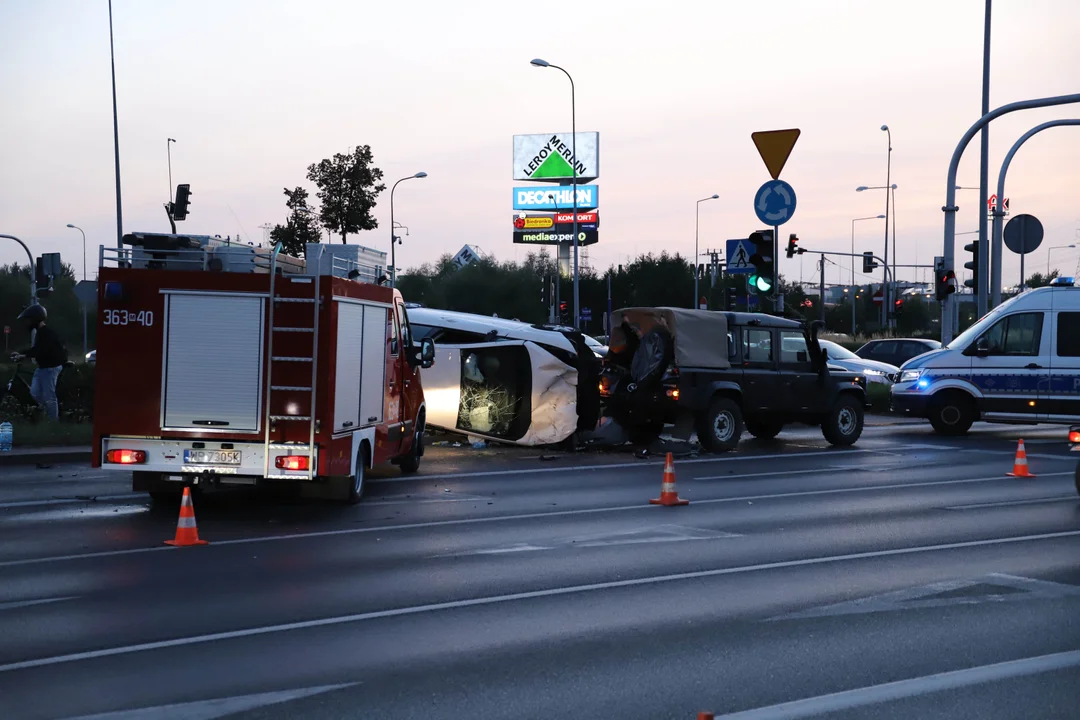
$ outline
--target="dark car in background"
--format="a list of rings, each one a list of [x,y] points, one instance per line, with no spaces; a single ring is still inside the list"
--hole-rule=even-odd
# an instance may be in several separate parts
[[[935,340],[920,338],[890,338],[886,339],[871,340],[854,352],[860,358],[885,363],[899,367],[909,360],[920,355],[942,347],[941,343]]]

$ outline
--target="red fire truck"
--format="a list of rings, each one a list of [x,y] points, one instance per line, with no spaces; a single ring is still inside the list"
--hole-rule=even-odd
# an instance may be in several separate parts
[[[357,246],[310,245],[304,259],[269,249],[203,236],[136,233],[124,236],[124,248],[101,250],[93,465],[108,471],[133,472],[133,489],[173,503],[184,486],[296,482],[322,486],[353,503],[360,500],[367,468],[390,461],[407,473],[417,471],[424,447],[425,405],[419,369],[434,364],[434,343],[413,343],[401,293],[385,285],[383,267],[364,263]]]

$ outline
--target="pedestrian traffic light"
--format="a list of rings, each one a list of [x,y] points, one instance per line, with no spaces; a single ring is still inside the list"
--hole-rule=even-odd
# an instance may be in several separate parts
[[[791,259],[797,254],[801,254],[806,252],[806,248],[797,247],[799,239],[795,233],[791,233],[789,237],[786,253],[787,258]]]
[[[942,269],[935,275],[935,291],[937,301],[943,301],[949,294],[956,292],[956,280],[954,271]]]
[[[874,259],[872,251],[863,252],[863,273],[869,273],[876,269],[878,265]]]
[[[972,275],[971,279],[965,280],[964,285],[972,289],[975,294],[978,294],[979,290],[978,280],[979,276],[980,252],[980,242],[977,240],[964,246],[964,250],[971,253],[971,260],[964,264],[965,268],[972,271]]]
[[[775,285],[775,259],[773,230],[762,230],[750,234],[749,241],[754,249],[749,261],[755,268],[748,281],[751,287],[763,293],[769,293]]]
[[[177,186],[176,195],[176,199],[172,206],[172,216],[173,220],[180,221],[186,219],[191,194],[189,184],[181,184]]]
[[[725,289],[725,308],[729,311],[735,311],[737,304],[737,298],[738,292],[737,288],[733,286],[730,286]]]

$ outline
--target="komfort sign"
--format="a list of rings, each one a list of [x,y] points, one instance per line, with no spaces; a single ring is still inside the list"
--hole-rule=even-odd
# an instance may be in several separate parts
[[[514,179],[523,181],[554,182],[573,179],[575,172],[579,181],[590,181],[599,177],[599,132],[577,132],[575,146],[573,133],[514,135],[513,142]]]

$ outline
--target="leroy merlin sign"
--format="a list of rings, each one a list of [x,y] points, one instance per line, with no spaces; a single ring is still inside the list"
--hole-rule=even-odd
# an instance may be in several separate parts
[[[582,132],[576,134],[576,149],[573,134],[569,133],[514,135],[513,143],[514,180],[552,182],[573,179],[575,170],[579,180],[589,181],[599,177],[598,157],[599,153],[599,132]]]

